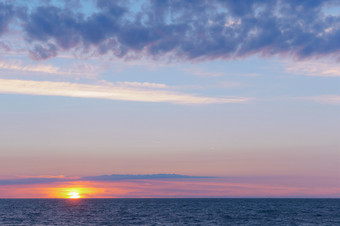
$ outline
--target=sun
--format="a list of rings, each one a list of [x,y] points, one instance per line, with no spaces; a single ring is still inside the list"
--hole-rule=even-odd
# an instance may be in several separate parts
[[[62,184],[58,187],[54,187],[49,189],[50,198],[74,199],[84,199],[93,197],[97,196],[102,193],[105,192],[105,188],[99,188],[92,186],[88,186],[93,184],[87,183],[89,184],[87,184],[83,182],[75,182],[71,183],[68,183]]]
[[[80,197],[79,193],[77,192],[72,192],[68,193],[69,198],[68,196],[68,198],[73,199],[79,199]]]

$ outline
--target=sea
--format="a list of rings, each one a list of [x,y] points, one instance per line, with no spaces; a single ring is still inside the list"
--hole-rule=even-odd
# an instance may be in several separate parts
[[[204,199],[194,198],[192,199],[0,199],[0,225],[205,225],[322,225],[340,225],[340,199],[221,199]]]

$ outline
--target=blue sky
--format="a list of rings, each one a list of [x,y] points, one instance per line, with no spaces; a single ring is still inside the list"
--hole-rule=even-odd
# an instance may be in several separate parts
[[[269,176],[328,177],[338,181],[340,173],[339,135],[340,131],[339,53],[340,21],[339,2],[331,0],[317,1],[221,1],[74,1],[1,1],[0,6],[0,178],[13,179],[24,176],[59,175],[84,177],[117,174],[175,174],[206,176],[259,178]]]

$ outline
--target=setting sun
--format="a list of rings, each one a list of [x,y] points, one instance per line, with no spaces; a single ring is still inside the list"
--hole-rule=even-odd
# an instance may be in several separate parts
[[[54,186],[44,188],[42,192],[46,194],[49,198],[75,199],[88,198],[96,198],[101,197],[104,193],[105,195],[106,187],[105,189],[106,184],[100,184],[92,182],[75,181],[73,182],[56,183],[52,185]],[[115,190],[116,194],[119,191]]]
[[[70,196],[68,198],[72,199],[76,199],[80,198],[80,196],[78,192],[70,192],[68,195]]]

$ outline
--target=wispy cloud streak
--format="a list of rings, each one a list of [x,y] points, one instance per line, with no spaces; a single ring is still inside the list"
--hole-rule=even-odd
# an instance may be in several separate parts
[[[297,97],[294,99],[301,100],[305,100],[312,101],[325,104],[329,104],[340,105],[340,95],[321,95],[317,96],[313,96],[301,97]]]
[[[0,69],[6,71],[6,70],[10,71],[26,73],[26,72],[29,73],[36,72],[34,73],[52,74],[65,76],[70,77],[79,77],[92,78],[96,77],[99,71],[100,71],[98,67],[93,65],[83,63],[74,65],[65,69],[54,65],[44,64],[33,64],[23,63],[23,61],[19,60],[11,60],[9,61],[4,61],[0,62]]]
[[[295,74],[299,74],[308,76],[323,77],[340,77],[340,66],[336,63],[321,61],[323,62],[313,61],[302,61],[298,62],[292,62],[286,63],[286,64],[285,68],[287,72]]]
[[[115,100],[131,101],[154,102],[163,102],[181,104],[193,104],[236,103],[244,103],[252,99],[250,98],[237,97],[225,98],[205,97],[157,89],[150,89],[149,87],[155,85],[150,85],[150,83],[144,84],[149,88],[132,87],[130,85],[126,86],[122,83],[119,85],[112,83],[104,82],[104,84],[100,84],[92,85],[75,83],[43,81],[21,80],[14,80],[0,79],[0,93],[11,94],[45,95],[48,96],[65,96],[69,97],[92,98]],[[139,86],[143,86],[142,82]]]

